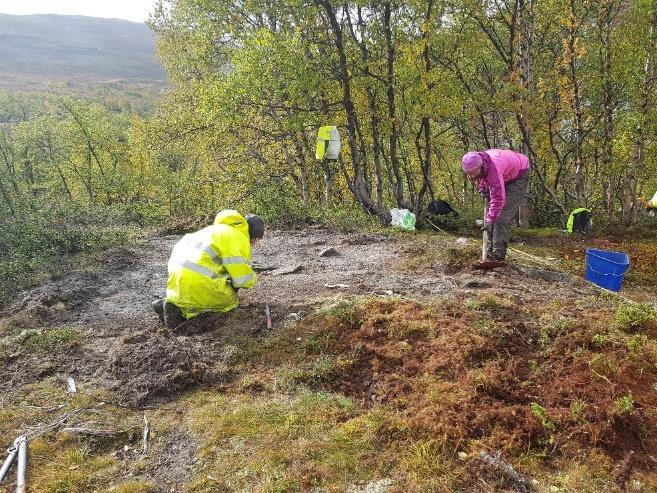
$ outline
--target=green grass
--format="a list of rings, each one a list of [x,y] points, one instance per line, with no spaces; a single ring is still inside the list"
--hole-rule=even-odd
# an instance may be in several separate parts
[[[115,486],[109,490],[113,493],[156,493],[161,490],[154,484],[150,482],[140,481],[130,481],[125,483]]]
[[[342,396],[323,392],[301,391],[293,395],[266,396],[238,395],[223,396],[211,393],[198,393],[191,398],[192,411],[187,418],[187,424],[202,444],[199,453],[204,465],[188,489],[193,492],[237,491],[268,492],[300,491],[311,486],[330,487],[370,477],[377,471],[375,436],[384,417],[379,413],[359,411],[352,401]]]
[[[30,444],[30,459],[40,465],[30,477],[30,482],[36,486],[30,490],[35,493],[86,493],[111,482],[119,471],[119,463],[109,455],[95,455],[85,448],[74,448],[62,449],[68,442],[52,442],[41,439],[37,439]]]
[[[0,358],[15,354],[42,354],[52,352],[65,352],[70,351],[80,346],[83,342],[85,338],[83,334],[74,329],[65,327],[60,327],[49,329],[30,329],[24,330],[17,335],[4,337],[0,342]]]
[[[470,310],[479,311],[494,309],[498,309],[511,307],[512,303],[508,300],[501,297],[497,295],[491,294],[486,294],[480,299],[470,299],[465,302],[465,307]]]

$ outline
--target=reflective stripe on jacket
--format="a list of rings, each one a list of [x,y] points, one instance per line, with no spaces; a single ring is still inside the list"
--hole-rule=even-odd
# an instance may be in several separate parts
[[[179,307],[187,319],[206,311],[227,312],[238,306],[239,302],[234,288],[249,288],[255,285],[258,277],[251,267],[251,249],[247,223],[242,215],[231,209],[218,213],[214,224],[194,233],[185,235],[173,248],[168,264],[168,275],[166,299]]]

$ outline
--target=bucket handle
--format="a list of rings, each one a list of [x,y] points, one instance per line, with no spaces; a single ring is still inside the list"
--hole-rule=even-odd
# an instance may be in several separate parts
[[[613,264],[620,266],[626,265],[629,269],[629,264],[621,263],[617,262],[591,252],[592,251],[586,251],[587,255],[589,255]]]
[[[587,264],[587,269],[589,269],[593,272],[599,275],[604,276],[612,276],[617,277],[624,276],[629,270],[630,266],[628,264],[624,272],[619,274],[605,273],[599,271],[595,269],[589,264]],[[620,265],[622,264],[618,264],[616,265]]]

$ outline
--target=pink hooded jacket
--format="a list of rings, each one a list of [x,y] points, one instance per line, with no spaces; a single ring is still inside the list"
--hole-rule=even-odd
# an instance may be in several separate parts
[[[490,200],[488,212],[486,220],[490,222],[496,221],[500,213],[506,202],[506,197],[505,184],[520,177],[528,171],[529,167],[529,160],[527,156],[510,150],[494,149],[490,149],[479,153],[483,161],[483,169],[484,175],[479,181],[478,186],[479,192],[487,188],[490,190]]]

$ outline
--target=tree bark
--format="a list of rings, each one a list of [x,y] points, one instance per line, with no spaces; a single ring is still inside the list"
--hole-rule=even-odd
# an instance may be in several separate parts
[[[637,206],[639,177],[643,173],[645,166],[646,128],[650,109],[651,97],[655,90],[656,70],[655,58],[657,47],[657,0],[652,0],[651,5],[650,23],[646,48],[646,57],[644,65],[642,86],[639,105],[639,118],[635,130],[635,139],[632,154],[632,161],[624,181],[623,192],[623,224],[629,226],[633,222]]]
[[[365,211],[371,214],[380,215],[381,211],[377,210],[369,194],[365,178],[361,154],[357,144],[357,137],[358,119],[351,92],[351,79],[349,73],[342,29],[337,19],[336,14],[329,0],[315,0],[316,5],[322,8],[328,19],[334,37],[333,41],[338,55],[338,77],[342,86],[342,101],[347,117],[347,137],[352,163],[353,175],[351,190],[357,201]]]
[[[420,151],[420,147],[418,144],[418,157],[422,172],[422,185],[418,194],[415,206],[415,213],[417,217],[421,214],[425,195],[428,190],[433,201],[434,195],[431,183],[432,154],[431,129],[431,120],[428,114],[423,114],[421,125],[424,141],[424,156]],[[429,52],[429,28],[434,4],[433,0],[428,0],[427,7],[424,19],[425,24],[422,35],[423,47],[423,57],[425,77],[428,78],[432,68]],[[431,94],[434,89],[434,84],[430,82],[426,88],[427,94]],[[439,18],[443,17],[440,14]]]
[[[399,140],[394,87],[395,44],[394,43],[391,24],[391,6],[390,2],[384,2],[384,20],[383,25],[386,44],[386,95],[388,110],[388,116],[390,125],[389,146],[389,156],[394,176],[393,191],[397,204],[403,208],[409,208],[404,196],[404,185],[401,170],[397,145]]]

